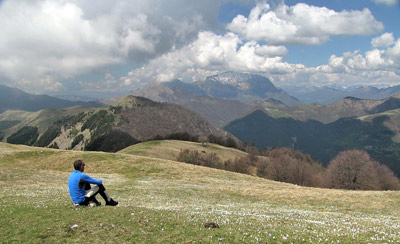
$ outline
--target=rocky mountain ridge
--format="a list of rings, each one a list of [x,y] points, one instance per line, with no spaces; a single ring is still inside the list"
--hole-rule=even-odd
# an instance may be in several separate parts
[[[0,127],[1,139],[7,142],[65,149],[86,150],[117,151],[132,144],[154,138],[170,136],[174,134],[201,137],[207,137],[211,135],[223,138],[230,136],[225,132],[212,126],[208,121],[201,116],[176,104],[163,103],[155,102],[145,98],[132,96],[122,97],[119,102],[111,106],[96,109],[71,111],[67,117],[65,111],[55,110],[51,111],[47,110],[36,112],[19,112],[20,116],[10,115],[14,111],[9,111],[5,114],[0,114]],[[51,114],[46,116],[43,114]]]

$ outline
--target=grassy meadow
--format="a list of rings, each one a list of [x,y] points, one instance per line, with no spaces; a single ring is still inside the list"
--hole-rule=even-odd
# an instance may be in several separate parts
[[[176,148],[180,142],[167,141],[138,145],[118,153],[67,151],[30,147],[0,143],[0,243],[87,243],[91,242],[106,243],[396,243],[400,242],[400,196],[399,192],[350,191],[309,188],[271,181],[251,176],[176,162],[156,155],[173,154],[167,148]],[[74,208],[69,197],[67,183],[69,174],[73,169],[72,164],[75,159],[83,159],[86,163],[86,173],[96,178],[101,178],[111,196],[121,204],[116,207],[82,207]],[[216,222],[220,228],[210,229],[204,227],[205,222]]]

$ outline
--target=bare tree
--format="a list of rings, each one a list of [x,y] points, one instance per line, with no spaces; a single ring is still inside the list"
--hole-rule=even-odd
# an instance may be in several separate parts
[[[376,170],[381,191],[382,190],[400,190],[400,183],[398,177],[396,177],[392,170],[391,170],[385,165],[377,163],[379,164],[376,166]]]
[[[355,190],[357,189],[361,189],[360,182],[361,173],[363,166],[370,162],[371,162],[370,156],[366,152],[358,150],[347,150],[339,153],[329,164],[327,168],[326,174],[327,186],[331,188],[347,189],[351,189]]]
[[[394,190],[399,189],[399,181],[398,179],[389,168],[371,159],[367,152],[359,150],[347,150],[339,153],[329,164],[326,171],[326,186],[332,188],[359,190]]]

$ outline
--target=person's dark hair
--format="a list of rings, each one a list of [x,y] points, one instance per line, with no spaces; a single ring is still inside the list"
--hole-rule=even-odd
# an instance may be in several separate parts
[[[80,170],[82,165],[84,165],[84,162],[83,161],[79,159],[80,160],[76,160],[74,163],[74,169],[76,170]]]

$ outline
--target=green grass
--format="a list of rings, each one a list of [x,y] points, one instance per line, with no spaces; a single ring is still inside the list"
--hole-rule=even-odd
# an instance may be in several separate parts
[[[387,243],[400,241],[400,196],[398,192],[349,191],[308,188],[276,182],[245,175],[190,165],[162,159],[134,155],[87,152],[64,151],[13,145],[0,143],[0,243],[87,243],[91,242],[106,243]],[[86,207],[74,208],[69,198],[67,184],[68,177],[72,169],[72,161],[80,157],[86,161],[86,173],[103,180],[111,196],[120,202],[119,207]],[[210,221],[219,223],[220,229],[206,229],[203,224]],[[79,225],[74,230],[70,227],[74,225]]]

